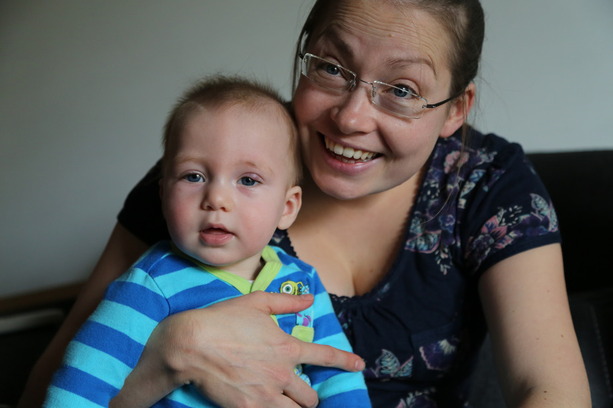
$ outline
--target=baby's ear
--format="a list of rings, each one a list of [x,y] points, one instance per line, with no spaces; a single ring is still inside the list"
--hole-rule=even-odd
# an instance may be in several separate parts
[[[469,114],[474,104],[476,96],[476,87],[474,83],[472,83],[465,89],[464,93],[449,103],[451,104],[448,116],[444,125],[441,131],[441,137],[445,138],[454,134],[468,119]]]
[[[300,186],[292,186],[286,193],[284,210],[278,224],[278,228],[282,230],[288,229],[292,225],[296,218],[301,207],[302,199],[302,190]]]

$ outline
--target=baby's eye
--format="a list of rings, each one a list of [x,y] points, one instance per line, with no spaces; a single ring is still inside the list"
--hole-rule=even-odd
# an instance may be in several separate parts
[[[205,181],[204,177],[201,174],[197,173],[191,173],[184,176],[183,177],[184,180],[191,183],[200,183]]]
[[[239,184],[250,187],[250,186],[254,186],[260,182],[258,181],[253,178],[248,176],[244,176],[239,179]]]

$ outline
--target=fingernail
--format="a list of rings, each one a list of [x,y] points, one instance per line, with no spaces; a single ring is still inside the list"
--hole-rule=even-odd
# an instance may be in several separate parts
[[[362,359],[356,361],[355,366],[356,371],[363,371],[365,368],[365,361]]]

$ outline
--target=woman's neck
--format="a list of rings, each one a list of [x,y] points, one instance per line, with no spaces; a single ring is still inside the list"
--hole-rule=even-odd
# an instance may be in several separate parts
[[[288,232],[297,255],[306,262],[312,264],[318,271],[324,284],[333,294],[350,296],[368,292],[385,276],[395,259],[404,237],[408,218],[421,182],[421,175],[417,176],[392,189],[355,200],[339,200],[324,193],[308,180],[304,185],[303,206],[296,221]]]
[[[304,218],[311,221],[316,220],[322,221],[327,218],[336,219],[345,219],[359,221],[354,217],[362,217],[364,213],[372,216],[380,211],[388,209],[404,208],[404,213],[408,213],[419,190],[424,172],[423,170],[403,183],[391,189],[355,199],[343,200],[333,197],[320,190],[310,177],[306,178],[303,187],[303,200],[298,219]]]

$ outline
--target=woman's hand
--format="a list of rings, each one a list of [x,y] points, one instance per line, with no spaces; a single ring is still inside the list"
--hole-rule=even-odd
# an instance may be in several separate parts
[[[149,406],[179,386],[191,382],[200,392],[219,405],[226,407],[315,407],[318,401],[316,392],[294,373],[294,367],[298,364],[310,364],[354,371],[364,370],[364,363],[357,355],[322,345],[303,342],[283,332],[269,315],[299,312],[310,306],[313,300],[312,295],[298,296],[257,292],[251,294],[222,302],[207,308],[183,312],[165,319],[154,331],[136,368],[127,378],[123,388],[111,403],[113,408]]]

